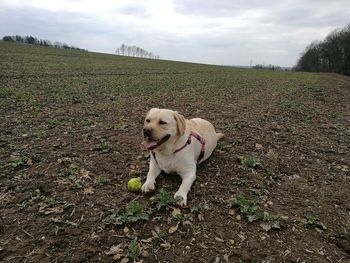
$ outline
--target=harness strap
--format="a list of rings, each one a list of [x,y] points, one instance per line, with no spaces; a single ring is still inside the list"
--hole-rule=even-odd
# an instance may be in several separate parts
[[[155,152],[153,151],[151,151],[151,153],[158,166],[159,166],[158,162],[156,158]]]
[[[204,157],[205,149],[205,143],[206,143],[204,138],[203,138],[198,134],[192,131],[191,131],[188,139],[184,145],[178,149],[177,148],[174,152],[174,154],[182,150],[187,146],[190,144],[191,144],[192,138],[193,137],[198,140],[201,144],[201,150],[197,160],[197,162],[198,164],[203,157]]]
[[[193,137],[197,139],[201,144],[201,150],[197,160],[197,163],[201,162],[199,161],[204,157],[205,149],[205,144],[206,142],[204,138],[203,138],[198,134],[192,131],[191,131],[188,139],[185,144],[181,147],[175,150],[173,154],[175,154],[180,151],[184,149],[187,146],[191,144],[192,138]],[[156,158],[155,152],[153,151],[151,151],[151,153],[155,160],[158,165],[158,162]]]

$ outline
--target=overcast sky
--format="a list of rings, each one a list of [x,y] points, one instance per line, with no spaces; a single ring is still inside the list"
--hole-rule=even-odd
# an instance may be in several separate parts
[[[249,65],[251,60],[256,64],[261,63],[285,66],[293,66],[300,54],[311,41],[323,39],[329,32],[350,23],[350,0],[251,0],[132,0],[0,0],[0,36],[9,35],[30,35],[49,40],[63,42],[93,51],[108,53],[113,53],[122,43],[139,46],[165,59],[227,65]]]

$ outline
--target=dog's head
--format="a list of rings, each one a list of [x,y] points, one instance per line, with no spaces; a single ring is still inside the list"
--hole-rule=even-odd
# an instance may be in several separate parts
[[[143,136],[144,140],[143,145],[149,150],[153,150],[157,148],[162,145],[165,145],[169,140],[169,139],[184,135],[186,127],[185,119],[182,115],[175,111],[163,109],[152,108],[147,114],[145,120],[143,130]]]

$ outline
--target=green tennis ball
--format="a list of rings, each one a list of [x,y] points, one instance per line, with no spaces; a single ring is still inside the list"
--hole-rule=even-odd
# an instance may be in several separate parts
[[[131,192],[137,192],[141,190],[141,179],[139,178],[133,178],[128,181],[128,190]]]

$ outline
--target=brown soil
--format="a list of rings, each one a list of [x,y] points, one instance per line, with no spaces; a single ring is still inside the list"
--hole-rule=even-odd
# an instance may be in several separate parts
[[[181,65],[172,73],[172,67],[158,64],[163,73],[119,75],[114,73],[102,75],[96,69],[74,76],[61,72],[59,76],[26,74],[22,66],[11,67],[0,76],[1,84],[11,92],[2,96],[0,131],[0,262],[112,262],[113,258],[126,261],[129,243],[136,238],[141,255],[136,260],[146,262],[350,262],[350,195],[349,191],[350,101],[350,81],[348,77],[326,74],[275,73],[195,65],[181,71]],[[127,192],[126,185],[129,178],[140,176],[144,182],[148,167],[148,155],[141,145],[141,128],[146,111],[154,106],[177,110],[187,117],[202,117],[212,122],[226,137],[209,160],[198,167],[197,179],[189,195],[189,206],[180,210],[186,219],[173,234],[167,232],[177,222],[171,214],[174,209],[170,206],[157,210],[155,194],[145,195]],[[250,224],[237,208],[229,208],[229,201],[240,193],[256,202],[262,215],[264,211],[277,216],[281,228],[265,231],[263,217]],[[121,213],[132,199],[141,202],[149,215],[149,220],[120,225],[107,225],[104,220],[114,211]],[[157,181],[157,192],[161,187],[174,194],[180,183],[179,176],[162,174]],[[247,156],[255,156],[262,163],[254,168],[244,168],[240,160]],[[120,251],[109,253],[110,249],[120,244]],[[190,210],[194,207],[200,207],[204,205],[198,213]],[[124,93],[112,88],[117,86],[125,88]],[[163,237],[155,235],[158,230],[167,234]],[[66,93],[66,86],[70,87],[73,93]],[[128,91],[128,86],[141,88]],[[98,149],[103,141],[107,147]],[[103,185],[102,178],[111,180]]]

